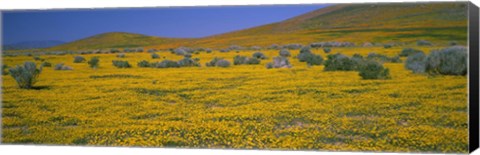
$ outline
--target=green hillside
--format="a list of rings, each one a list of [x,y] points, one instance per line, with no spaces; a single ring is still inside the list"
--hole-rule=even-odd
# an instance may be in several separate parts
[[[48,50],[80,50],[91,49],[114,48],[138,47],[141,47],[150,45],[167,44],[176,41],[182,40],[184,39],[161,38],[159,37],[149,36],[138,34],[129,33],[121,32],[111,32],[109,33],[105,33],[93,36],[72,42],[64,44],[47,49]]]
[[[366,42],[387,43],[396,42],[413,43],[420,39],[432,41],[437,44],[445,44],[450,41],[455,41],[465,45],[467,38],[467,2],[438,2],[434,3],[399,3],[343,4],[334,5],[307,13],[296,17],[279,22],[242,30],[202,38],[188,39],[178,39],[154,37],[136,34],[115,32],[102,34],[47,49],[51,50],[73,50],[107,48],[137,47],[156,48],[162,49],[180,47],[178,46],[222,48],[232,45],[249,46],[268,46],[272,44],[282,44],[297,43],[306,44],[323,41],[347,41],[359,44]]]

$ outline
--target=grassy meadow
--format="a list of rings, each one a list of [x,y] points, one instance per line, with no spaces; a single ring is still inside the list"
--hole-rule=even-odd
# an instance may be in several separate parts
[[[266,69],[265,65],[278,55],[278,50],[262,50],[269,58],[256,65],[233,65],[226,68],[204,66],[214,57],[222,57],[231,62],[236,55],[251,56],[254,51],[236,51],[192,54],[192,58],[199,58],[201,67],[161,68],[139,68],[136,63],[145,60],[152,62],[166,59],[178,61],[184,57],[167,52],[157,52],[161,59],[152,59],[149,53],[126,53],[126,58],[117,58],[115,54],[82,54],[87,60],[97,55],[100,60],[100,68],[91,69],[87,63],[73,63],[74,55],[41,55],[40,57],[51,63],[53,67],[44,67],[33,89],[20,89],[11,75],[2,75],[2,143],[19,144],[76,145],[205,148],[305,150],[425,152],[468,152],[467,99],[467,76],[428,75],[414,74],[405,68],[403,63],[385,63],[384,66],[390,70],[391,79],[381,80],[363,80],[356,71],[324,71],[322,66],[309,66],[295,58],[300,50],[289,50],[293,55],[289,59],[294,68]],[[344,47],[332,48],[332,53],[340,53],[350,56],[356,53],[366,56],[370,51],[395,57],[404,47],[395,46],[391,48],[375,47]],[[30,56],[11,57],[2,57],[4,65],[15,66],[34,59]],[[126,60],[134,67],[121,69],[112,66],[112,60]],[[64,63],[74,70],[53,70],[56,63]],[[426,52],[443,47],[433,46],[416,47]],[[311,52],[327,57],[323,50],[313,48]]]

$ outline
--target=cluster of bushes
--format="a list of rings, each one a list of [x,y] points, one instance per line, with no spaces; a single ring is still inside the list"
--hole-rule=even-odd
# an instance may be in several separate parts
[[[180,48],[172,49],[170,50],[172,54],[180,55],[193,54],[199,54],[199,52],[203,52],[204,51],[208,53],[211,53],[212,51],[212,49],[208,48],[197,48],[195,49],[187,47],[178,47]]]
[[[343,54],[338,53],[336,54],[331,54],[327,56],[327,59],[324,64],[325,67],[324,68],[325,71],[349,71],[356,70],[358,65],[358,61],[356,61]]]
[[[399,56],[388,57],[388,56],[380,54],[374,53],[369,53],[367,57],[367,59],[372,60],[383,63],[387,62],[396,63],[400,63],[402,62]]]
[[[161,58],[159,57],[161,56],[156,53],[152,53],[151,55],[152,59],[156,59]]]
[[[297,57],[298,58],[300,62],[305,62],[309,65],[321,65],[323,62],[323,57],[322,57],[311,52],[310,47],[306,46],[300,50],[299,56],[298,54]]]
[[[292,66],[288,59],[291,55],[289,51],[287,49],[283,49],[279,51],[279,56],[273,58],[273,62],[270,62],[266,64],[266,68],[268,69],[275,68],[291,68]]]
[[[292,50],[296,50],[301,48],[304,46],[302,44],[294,43],[293,44],[289,44],[283,45],[283,47],[281,48]]]
[[[230,66],[230,62],[226,60],[225,60],[222,58],[214,57],[216,58],[214,58],[209,62],[206,63],[206,66],[209,67],[228,67]]]
[[[401,57],[407,57],[414,54],[419,53],[423,53],[423,51],[417,49],[409,48],[404,48],[399,55]]]
[[[244,64],[251,65],[256,64],[260,64],[260,59],[259,59],[255,57],[251,57],[251,58],[244,56],[240,56],[238,55],[234,57],[234,65],[239,65]]]
[[[124,48],[123,52],[142,52],[145,50],[142,48]]]
[[[351,42],[343,42],[331,41],[329,42],[320,42],[312,43],[309,45],[313,48],[330,47],[351,47],[355,46],[355,44]]]
[[[73,63],[82,63],[86,61],[86,59],[84,57],[80,56],[75,56],[74,59]]]
[[[267,59],[267,57],[264,53],[260,52],[256,52],[252,54],[252,57],[259,59]]]
[[[169,68],[188,67],[198,67],[200,66],[198,58],[193,59],[188,55],[181,59],[183,60],[176,61],[168,60],[164,60],[160,62],[153,62],[151,63],[145,60],[138,62],[137,65],[139,67],[143,67],[143,68],[147,67],[160,68]]]
[[[120,68],[131,68],[131,65],[127,62],[129,61],[117,60],[113,60],[112,62],[115,67]]]
[[[279,55],[283,57],[290,57],[291,55],[291,54],[287,49],[283,49],[279,51]]]
[[[434,74],[451,75],[467,75],[467,63],[468,57],[467,48],[462,46],[452,46],[444,49],[436,50],[431,51],[427,57],[423,52],[414,54],[409,56],[408,57],[405,64],[405,68],[409,69],[414,73],[426,73],[436,75]]]
[[[54,68],[54,70],[73,70],[73,67],[65,65],[62,63],[58,63],[60,64],[56,64]]]
[[[353,55],[351,58],[342,54],[337,53],[337,54],[330,55],[326,56],[328,57],[324,64],[325,65],[324,70],[327,71],[358,71],[360,76],[364,79],[389,79],[390,77],[389,73],[389,69],[385,68],[381,63],[371,59],[364,59],[361,55],[357,54]]]
[[[331,52],[331,48],[326,47],[324,48],[323,49],[324,53],[328,53],[327,54]]]
[[[275,50],[280,50],[281,48],[281,46],[277,44],[273,44],[269,46],[268,49]]]

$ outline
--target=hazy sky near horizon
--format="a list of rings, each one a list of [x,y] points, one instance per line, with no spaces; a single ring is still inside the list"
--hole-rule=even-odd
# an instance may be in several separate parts
[[[59,10],[2,11],[2,20],[3,44],[9,44],[27,41],[36,41],[55,40],[68,42],[107,32],[129,32],[161,37],[190,38],[202,37],[229,32],[281,21],[293,17],[328,6],[329,5],[314,4],[310,5],[271,5],[249,6],[233,6],[191,7],[135,8],[99,9]]]

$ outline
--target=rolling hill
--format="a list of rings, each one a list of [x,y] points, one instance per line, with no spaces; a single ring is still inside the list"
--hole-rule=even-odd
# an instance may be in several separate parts
[[[167,44],[184,40],[189,40],[187,39],[165,38],[144,35],[124,32],[108,32],[110,33],[105,33],[89,37],[68,43],[53,47],[46,50],[79,50],[92,49],[115,48],[138,47],[146,46],[150,45]]]
[[[51,47],[63,44],[66,42],[54,40],[46,40],[44,41],[27,41],[10,44],[5,45],[4,44],[3,49],[8,50],[22,50],[29,49],[46,48]]]
[[[433,3],[398,3],[342,4],[334,5],[279,22],[256,27],[202,38],[188,39],[181,39],[165,38],[118,32],[101,34],[51,48],[47,50],[73,50],[107,48],[136,47],[143,46],[147,48],[156,48],[160,49],[175,48],[180,46],[222,48],[232,45],[249,46],[268,46],[272,44],[281,44],[296,43],[307,44],[312,42],[329,41],[347,41],[356,43],[371,42],[385,43],[396,42],[412,43],[420,39],[428,40],[437,43],[445,43],[449,41],[456,41],[460,43],[465,43],[467,39],[467,2],[449,2]]]

